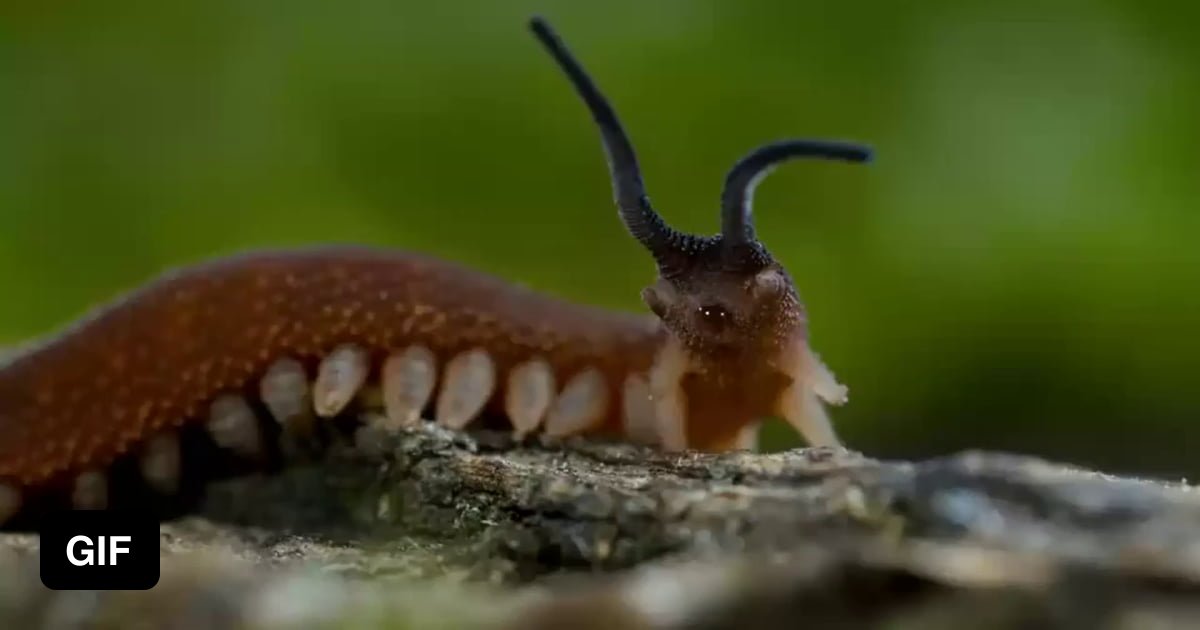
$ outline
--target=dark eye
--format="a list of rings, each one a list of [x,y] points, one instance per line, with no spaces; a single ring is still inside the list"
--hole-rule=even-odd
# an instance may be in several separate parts
[[[714,322],[727,321],[729,317],[729,313],[724,307],[715,304],[699,306],[697,311],[706,319]]]

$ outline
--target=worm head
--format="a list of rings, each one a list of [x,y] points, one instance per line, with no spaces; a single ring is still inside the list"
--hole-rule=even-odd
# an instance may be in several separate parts
[[[653,284],[642,291],[643,301],[678,339],[690,350],[708,355],[731,356],[750,350],[759,351],[782,344],[795,332],[803,332],[804,320],[803,309],[791,280],[779,264],[772,262],[756,271],[748,270],[733,272],[723,269],[692,269],[689,273],[674,277],[660,276]]]
[[[787,160],[807,157],[865,163],[872,157],[870,149],[853,143],[799,139],[782,140],[761,146],[740,159],[727,174],[722,195],[721,233],[713,236],[689,235],[673,228],[653,209],[647,196],[634,149],[610,104],[551,27],[540,18],[534,18],[529,26],[572,83],[597,124],[607,158],[618,213],[629,233],[645,247],[657,264],[659,278],[642,292],[643,301],[691,351],[718,356],[741,351],[757,351],[767,346],[776,345],[804,331],[804,313],[791,277],[756,238],[752,217],[752,196],[757,183],[774,167]]]

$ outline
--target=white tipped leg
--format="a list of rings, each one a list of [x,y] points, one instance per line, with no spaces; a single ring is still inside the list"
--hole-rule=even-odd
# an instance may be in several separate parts
[[[109,492],[107,475],[102,472],[93,470],[80,473],[74,481],[71,498],[74,509],[79,510],[102,510],[108,507]]]
[[[643,376],[636,374],[631,374],[626,377],[622,391],[622,404],[623,432],[627,439],[636,443],[648,445],[656,445],[659,441],[659,433],[655,415],[654,403],[648,381]]]
[[[412,346],[399,353],[391,355],[384,363],[381,371],[382,395],[385,411],[384,428],[393,430],[417,424],[423,411],[429,403],[436,383],[437,375],[436,358],[430,350],[422,346]]]
[[[686,401],[681,386],[682,380],[686,372],[687,362],[686,354],[677,341],[671,339],[661,350],[650,373],[650,387],[653,399],[655,418],[659,444],[662,449],[668,451],[682,451],[687,449],[686,413]]]
[[[283,428],[280,438],[280,446],[283,452],[294,457],[303,457],[316,449],[314,426],[315,420],[309,377],[302,362],[290,357],[283,357],[273,362],[259,381],[259,397],[273,420]]]
[[[804,386],[804,382],[797,382],[786,389],[782,396],[780,414],[793,428],[797,430],[810,446],[841,446],[823,405],[814,391]]]
[[[365,349],[355,345],[348,344],[337,347],[321,361],[313,388],[313,409],[318,416],[328,418],[337,415],[353,400],[365,383],[370,371],[369,356]]]
[[[535,358],[512,369],[508,377],[505,399],[505,411],[513,426],[514,436],[519,439],[535,431],[542,421],[554,398],[556,387],[553,371],[545,361]]]
[[[179,439],[175,433],[166,433],[152,437],[146,444],[139,458],[139,465],[141,473],[147,484],[161,494],[170,495],[178,491],[181,475],[181,455]]]
[[[229,394],[218,397],[210,406],[209,418],[206,427],[214,441],[220,446],[248,458],[258,457],[262,452],[262,439],[254,412],[241,396]]]
[[[0,526],[10,520],[20,511],[22,504],[22,496],[19,490],[14,486],[8,483],[0,483]]]
[[[305,421],[311,412],[310,389],[307,375],[302,364],[293,358],[282,358],[272,363],[259,382],[259,396],[276,422],[285,426],[300,421]]]
[[[577,374],[568,381],[547,412],[545,427],[545,434],[552,437],[563,437],[584,432],[600,423],[607,412],[609,395],[604,376],[597,369],[587,369]]]
[[[732,446],[733,450],[741,450],[755,452],[758,450],[759,438],[761,431],[761,426],[758,422],[744,427],[740,430],[734,443]]]
[[[370,372],[369,354],[361,347],[351,344],[344,344],[336,348],[322,360],[318,367],[318,373],[312,388],[313,410],[318,416],[327,418],[332,417],[343,411],[350,402],[356,398],[365,384]]]
[[[440,425],[457,430],[463,429],[482,411],[495,389],[496,383],[495,366],[489,354],[483,350],[475,349],[455,356],[446,366],[441,392],[438,397],[435,413],[436,419]]]
[[[848,388],[837,381],[836,377],[828,367],[811,349],[805,346],[805,371],[814,393],[827,403],[833,405],[842,405],[848,401]]]

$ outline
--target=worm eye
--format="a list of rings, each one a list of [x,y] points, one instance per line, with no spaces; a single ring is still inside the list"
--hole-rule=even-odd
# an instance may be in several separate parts
[[[710,304],[698,307],[699,314],[709,321],[719,322],[728,320],[729,314],[727,310],[722,306],[715,304]]]

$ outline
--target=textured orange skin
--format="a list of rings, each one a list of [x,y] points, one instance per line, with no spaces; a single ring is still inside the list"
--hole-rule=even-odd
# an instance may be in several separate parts
[[[791,380],[778,371],[752,361],[742,361],[700,372],[690,372],[681,379],[680,391],[686,406],[686,436],[689,447],[705,451],[723,451],[736,449],[740,431],[753,420],[775,414],[778,408],[777,401]],[[703,364],[694,361],[694,370]]]
[[[475,346],[489,350],[501,375],[518,362],[540,355],[551,364],[560,383],[587,366],[601,369],[610,387],[608,415],[599,431],[616,434],[621,422],[620,390],[627,373],[648,371],[664,334],[655,318],[612,312],[571,304],[456,265],[414,253],[354,247],[327,248],[254,253],[188,267],[161,278],[0,367],[0,479],[33,489],[89,468],[103,468],[157,432],[205,418],[207,403],[223,391],[256,395],[257,380],[274,360],[288,355],[304,362],[312,374],[319,359],[340,343],[355,342],[371,350],[376,370],[388,352],[416,343],[426,344],[443,362],[455,353]],[[499,387],[490,404],[499,409],[503,389]]]

